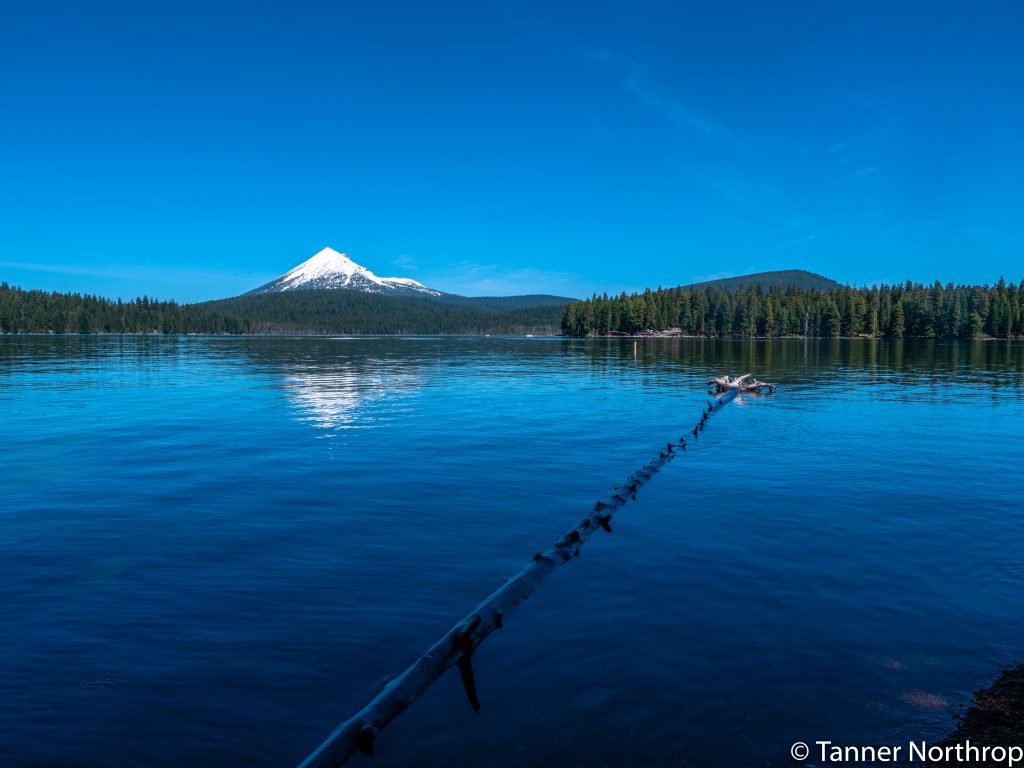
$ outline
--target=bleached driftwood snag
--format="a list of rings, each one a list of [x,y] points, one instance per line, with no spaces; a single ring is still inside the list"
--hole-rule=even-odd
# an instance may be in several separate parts
[[[372,755],[375,735],[408,707],[451,667],[458,666],[471,706],[478,712],[480,707],[472,667],[472,656],[475,650],[494,630],[502,628],[505,617],[521,604],[558,568],[578,556],[582,547],[599,529],[611,532],[610,523],[615,513],[631,500],[635,500],[637,494],[665,464],[677,455],[675,448],[686,449],[686,439],[680,438],[680,443],[669,443],[658,457],[633,474],[608,497],[597,502],[592,511],[548,549],[535,555],[528,565],[482,602],[377,695],[367,706],[337,727],[315,752],[302,763],[300,768],[337,768],[357,751]],[[709,404],[694,432],[702,431],[709,415],[732,401],[741,388],[737,386],[723,386],[718,399]],[[713,381],[730,383],[727,376]],[[733,385],[748,378],[749,374],[734,381]]]
[[[776,392],[776,384],[766,383],[753,378],[750,382],[746,381],[753,375],[749,373],[731,380],[728,375],[713,379],[708,381],[708,385],[714,385],[714,392],[719,393],[731,390],[736,390],[742,392]]]

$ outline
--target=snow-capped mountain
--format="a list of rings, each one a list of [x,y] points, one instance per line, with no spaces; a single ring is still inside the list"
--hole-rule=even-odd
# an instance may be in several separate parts
[[[407,278],[379,277],[369,270],[354,262],[346,255],[327,247],[318,252],[311,258],[274,280],[248,293],[253,294],[313,289],[343,289],[374,293],[396,295],[421,295],[440,296],[440,292],[426,287],[417,281]]]

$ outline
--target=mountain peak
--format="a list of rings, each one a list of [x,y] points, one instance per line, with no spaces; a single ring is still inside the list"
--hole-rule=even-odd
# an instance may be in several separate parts
[[[305,263],[317,262],[337,264],[350,263],[354,263],[347,254],[341,253],[330,247],[325,247],[319,251]]]
[[[350,275],[360,270],[368,274],[372,274],[354,262],[347,254],[341,253],[330,247],[325,247],[319,251],[312,257],[285,274],[282,278],[287,278],[291,275],[293,280],[314,275],[323,275],[331,273],[345,274]]]
[[[324,289],[345,289],[373,293],[400,295],[426,295],[439,296],[440,292],[428,288],[410,278],[382,278],[352,260],[349,256],[330,247],[325,247],[310,258],[274,280],[250,292],[254,294],[301,290]]]
[[[323,248],[311,257],[313,259],[341,258],[343,259],[348,258],[347,254],[343,254],[328,246]]]

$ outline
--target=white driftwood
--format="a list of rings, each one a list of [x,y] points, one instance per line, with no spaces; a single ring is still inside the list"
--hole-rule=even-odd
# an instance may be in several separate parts
[[[315,752],[302,763],[300,768],[336,768],[358,751],[372,755],[375,735],[409,706],[451,667],[458,666],[471,706],[478,711],[479,705],[471,663],[473,651],[495,630],[503,627],[504,618],[523,602],[557,569],[579,555],[582,546],[599,530],[611,531],[610,523],[615,513],[631,500],[647,482],[677,455],[676,448],[685,449],[686,441],[682,438],[679,444],[670,443],[654,460],[632,475],[607,498],[596,502],[594,509],[550,548],[535,555],[529,564],[481,603],[378,694],[368,705],[337,727]],[[703,429],[709,415],[732,400],[740,389],[728,386],[716,401],[709,404],[694,432],[694,438]]]
[[[742,392],[775,392],[777,388],[775,384],[766,383],[755,379],[748,382],[752,375],[749,373],[731,380],[727,375],[707,381],[709,386],[713,385],[713,392],[718,393],[734,390]]]

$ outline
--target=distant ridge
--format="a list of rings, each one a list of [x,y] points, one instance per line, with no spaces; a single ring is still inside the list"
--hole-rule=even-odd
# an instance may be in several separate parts
[[[251,294],[195,305],[199,309],[230,318],[248,332],[265,333],[295,332],[304,333],[492,335],[553,335],[558,334],[565,301],[557,303],[535,296],[491,297],[476,301],[472,298],[447,295],[412,295],[343,289],[311,289]]]
[[[826,291],[841,288],[841,284],[836,281],[816,273],[803,270],[776,270],[749,274],[743,276],[724,278],[691,284],[693,287],[704,288],[716,287],[729,292],[755,286],[768,290],[778,284],[783,288],[792,287],[803,289]]]
[[[579,299],[554,295],[542,294],[516,295],[510,296],[466,296],[442,293],[432,299],[440,303],[478,307],[499,310],[555,306],[562,307],[568,303]]]

